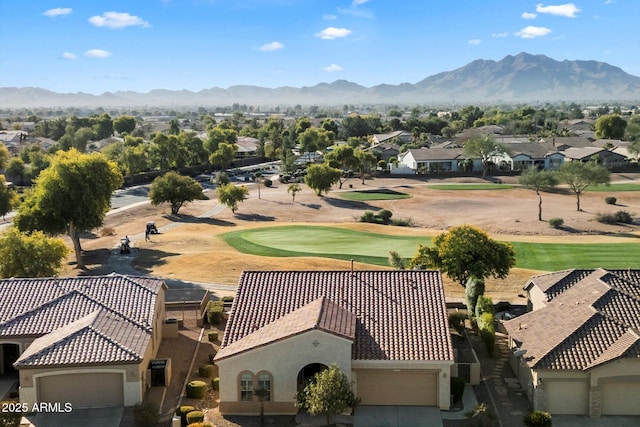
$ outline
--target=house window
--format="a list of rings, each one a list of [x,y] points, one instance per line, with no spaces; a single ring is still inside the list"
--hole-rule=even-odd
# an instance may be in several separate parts
[[[243,373],[240,378],[240,397],[242,401],[253,401],[253,375],[249,373]]]
[[[271,386],[272,382],[271,375],[268,373],[261,373],[258,377],[258,389],[266,390],[269,393],[265,393],[265,397],[263,397],[264,402],[265,401],[270,401],[271,399]]]

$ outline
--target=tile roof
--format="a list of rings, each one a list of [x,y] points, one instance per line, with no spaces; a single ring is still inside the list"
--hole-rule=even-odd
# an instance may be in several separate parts
[[[321,297],[281,317],[225,347],[217,353],[216,358],[218,360],[297,335],[312,330],[321,330],[354,341],[356,328],[356,316],[347,310],[338,306],[325,297]]]
[[[163,280],[112,274],[107,276],[64,278],[19,278],[0,279],[0,338],[23,337],[39,337],[23,354],[24,362],[20,366],[81,363],[89,357],[95,362],[133,362],[144,350],[152,332],[157,296],[165,286]],[[122,345],[136,356],[123,357],[118,351],[108,350]],[[97,316],[89,326],[76,323],[88,316]],[[88,355],[98,348],[100,355]],[[79,330],[68,330],[72,325]]]
[[[412,149],[408,150],[412,155],[416,161],[441,160],[452,160],[459,159],[464,157],[463,150],[462,148],[422,148],[420,149]]]
[[[438,271],[410,271],[245,271],[241,276],[231,315],[224,334],[220,354],[230,353],[269,342],[262,334],[274,339],[279,339],[308,325],[317,312],[318,298],[324,297],[326,314],[319,317],[318,327],[343,336],[350,336],[350,313],[356,318],[352,357],[356,360],[428,360],[453,361],[453,353],[448,327],[447,314],[441,275]],[[291,325],[291,319],[307,319],[299,325]]]
[[[549,297],[546,306],[505,323],[505,327],[520,348],[527,350],[524,360],[531,368],[554,369],[571,369],[586,370],[620,357],[640,358],[640,270],[609,270],[599,269],[579,270],[575,269],[532,277],[526,287],[537,286]]]

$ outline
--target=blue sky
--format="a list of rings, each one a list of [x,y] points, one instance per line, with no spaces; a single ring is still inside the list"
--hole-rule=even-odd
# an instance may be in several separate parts
[[[617,66],[629,73],[640,77],[640,0],[580,0],[574,3],[540,3],[517,0],[451,0],[438,2],[422,0],[138,0],[132,1],[56,0],[0,1],[0,87],[41,87],[63,93],[85,92],[95,94],[125,90],[144,92],[154,89],[192,90],[248,84],[272,88],[284,86],[302,87],[344,79],[369,87],[379,84],[415,83],[431,75],[461,67],[476,59],[498,60],[522,52],[546,55],[557,60],[598,60]]]

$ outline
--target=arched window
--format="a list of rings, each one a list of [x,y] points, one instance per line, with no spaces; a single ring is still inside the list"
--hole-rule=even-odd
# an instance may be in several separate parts
[[[243,373],[240,377],[240,399],[243,401],[253,401],[253,375],[250,373]]]
[[[258,375],[258,389],[266,390],[265,396],[261,400],[267,401],[271,401],[272,382],[272,378],[271,374],[267,372],[263,372]]]

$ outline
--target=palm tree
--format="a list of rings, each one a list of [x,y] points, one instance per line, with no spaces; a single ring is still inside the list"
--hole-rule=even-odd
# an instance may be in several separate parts
[[[270,391],[264,388],[256,388],[258,389],[254,389],[254,395],[258,398],[260,411],[260,425],[263,426],[264,424],[264,406],[263,402],[269,399],[270,395]]]

